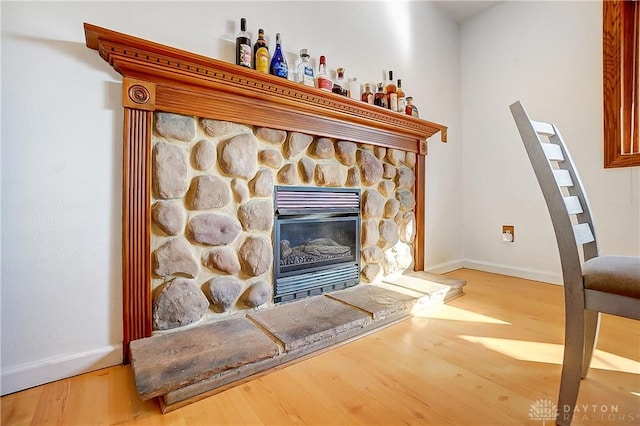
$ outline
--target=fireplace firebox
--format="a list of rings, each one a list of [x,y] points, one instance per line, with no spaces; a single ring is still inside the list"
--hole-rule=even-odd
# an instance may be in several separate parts
[[[285,302],[349,287],[359,284],[360,235],[360,190],[352,188],[324,188],[277,186],[275,190],[274,263],[274,303]]]

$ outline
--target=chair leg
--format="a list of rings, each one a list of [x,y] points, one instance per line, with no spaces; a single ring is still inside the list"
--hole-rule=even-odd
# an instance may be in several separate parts
[[[585,318],[583,310],[579,310],[574,307],[574,311],[566,311],[565,328],[565,341],[563,363],[558,403],[558,415],[556,419],[556,424],[564,426],[570,425],[577,398],[580,385],[581,375],[581,369],[584,351],[584,337]]]
[[[583,379],[587,376],[595,347],[597,343],[600,325],[600,312],[595,311],[585,310],[585,329],[584,354],[582,364],[581,376]]]

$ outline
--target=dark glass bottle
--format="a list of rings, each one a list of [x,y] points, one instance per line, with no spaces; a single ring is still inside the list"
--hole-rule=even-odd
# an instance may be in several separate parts
[[[270,58],[267,44],[264,38],[264,30],[259,28],[258,33],[258,38],[254,46],[253,55],[253,65],[254,69],[263,73],[269,73],[269,60]]]
[[[374,104],[374,96],[376,96],[372,93],[371,88],[372,84],[370,83],[365,83],[364,88],[365,86],[365,90],[361,95],[361,100],[369,104]]]
[[[276,48],[271,61],[270,66],[270,74],[285,78],[288,78],[288,66],[284,55],[282,50],[280,33],[276,33]]]
[[[386,87],[387,104],[387,108],[393,111],[398,111],[397,96],[396,87],[393,81],[393,72],[389,70],[389,82]]]
[[[386,108],[387,106],[386,94],[384,92],[383,87],[383,83],[378,83],[378,89],[374,97],[374,105],[380,106],[381,107]]]
[[[417,108],[413,103],[413,97],[408,97],[406,98],[407,104],[405,109],[405,113],[414,117],[419,118],[419,112]]]
[[[397,82],[397,111],[403,113],[405,113],[406,105],[405,91],[402,88],[402,84],[400,79],[398,79]]]
[[[250,68],[252,67],[252,54],[251,41],[249,35],[246,31],[246,19],[241,17],[241,31],[237,34],[236,39],[236,64]]]

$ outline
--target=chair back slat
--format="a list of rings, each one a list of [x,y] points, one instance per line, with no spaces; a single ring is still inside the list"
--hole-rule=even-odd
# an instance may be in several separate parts
[[[542,143],[543,149],[548,160],[553,161],[564,161],[564,156],[561,149],[559,145],[551,143]]]
[[[583,213],[583,211],[582,206],[578,197],[576,196],[566,196],[568,197],[564,197],[564,201],[567,208],[567,213],[573,215]]]
[[[564,169],[555,169],[557,170],[553,170],[556,182],[557,182],[558,186],[563,187],[570,187],[574,185],[569,171]]]
[[[552,124],[530,120],[531,124],[536,132],[537,133],[546,136],[552,136],[556,134],[555,130]]]
[[[583,245],[595,241],[595,239],[590,227],[589,223],[581,223],[574,226],[573,228],[576,241],[578,244]]]

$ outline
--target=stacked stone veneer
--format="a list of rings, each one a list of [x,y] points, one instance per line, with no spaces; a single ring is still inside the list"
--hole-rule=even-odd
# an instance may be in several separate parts
[[[165,330],[254,308],[271,305],[273,301],[273,231],[274,220],[273,197],[275,185],[361,188],[361,277],[364,282],[374,282],[386,275],[407,269],[413,265],[413,243],[415,235],[414,192],[416,154],[398,150],[298,133],[167,113],[155,113],[152,140],[152,201],[151,246],[154,330]]]

